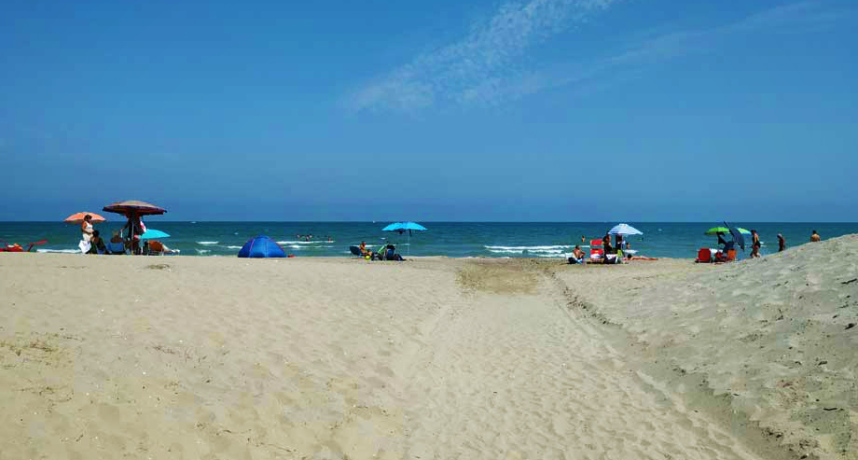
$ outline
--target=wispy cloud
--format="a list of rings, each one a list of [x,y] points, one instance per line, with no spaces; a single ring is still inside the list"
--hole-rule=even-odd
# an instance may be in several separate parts
[[[535,73],[528,86],[531,93],[550,88],[576,84],[584,91],[589,88],[601,88],[606,86],[606,80],[620,81],[639,74],[655,65],[690,54],[709,52],[717,48],[718,44],[725,40],[754,34],[780,32],[787,33],[804,32],[826,28],[844,17],[845,11],[826,8],[821,2],[807,1],[779,6],[753,14],[732,23],[712,28],[676,31],[640,37],[604,58],[588,62],[559,65]]]
[[[353,110],[389,110],[410,112],[440,104],[468,106],[496,105],[554,87],[578,84],[583,88],[605,87],[608,81],[622,80],[652,65],[692,53],[705,52],[715,47],[720,40],[744,34],[777,31],[805,31],[826,27],[843,16],[843,12],[826,8],[821,2],[807,1],[783,5],[754,14],[732,23],[708,29],[676,31],[639,37],[600,59],[590,61],[561,63],[535,70],[522,68],[520,64],[529,49],[607,9],[620,0],[534,0],[526,3],[516,2],[507,3],[488,21],[475,27],[463,40],[430,53],[420,55],[411,62],[362,87],[348,98],[347,105]]]
[[[348,104],[354,110],[376,109],[415,110],[441,102],[468,103],[480,101],[488,102],[511,89],[506,80],[522,78],[516,75],[515,64],[532,47],[586,20],[593,15],[608,8],[619,0],[532,0],[507,2],[487,21],[478,24],[461,40],[432,52],[418,56],[412,62],[397,69],[362,88],[350,97]]]

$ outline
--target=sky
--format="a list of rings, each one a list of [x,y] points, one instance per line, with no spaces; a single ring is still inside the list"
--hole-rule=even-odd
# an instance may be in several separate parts
[[[661,221],[858,221],[858,38],[858,5],[849,0],[797,1],[536,0],[396,2],[148,1],[144,2],[5,0],[0,24],[0,159],[7,172],[0,184],[0,220],[59,220],[76,211],[98,211],[108,203],[131,198],[167,207],[170,220]]]

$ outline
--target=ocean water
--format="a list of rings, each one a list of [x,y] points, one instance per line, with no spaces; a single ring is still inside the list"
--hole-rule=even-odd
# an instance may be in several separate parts
[[[365,241],[370,248],[392,242],[403,255],[463,257],[561,257],[585,236],[586,241],[601,238],[615,223],[480,223],[422,222],[429,230],[415,233],[409,238],[405,235],[380,231],[388,222],[371,223],[351,222],[174,222],[153,217],[146,219],[147,227],[166,231],[171,237],[162,241],[171,248],[180,250],[182,256],[236,256],[242,245],[251,237],[262,234],[272,237],[289,253],[297,257],[312,256],[350,256],[349,246]],[[704,231],[719,223],[641,223],[627,222],[645,233],[629,239],[631,246],[642,255],[656,257],[694,258],[699,247],[716,247],[715,238],[703,235]],[[30,242],[45,239],[49,242],[37,248],[42,252],[75,252],[80,238],[79,226],[46,222],[0,222],[0,240],[25,245]],[[824,239],[858,232],[858,223],[762,223],[734,222],[736,226],[758,230],[761,236],[763,254],[777,252],[777,233],[783,233],[789,247],[806,243],[812,230],[816,229]],[[124,222],[117,220],[95,225],[108,239],[114,231],[122,227]],[[297,235],[314,235],[309,240]]]

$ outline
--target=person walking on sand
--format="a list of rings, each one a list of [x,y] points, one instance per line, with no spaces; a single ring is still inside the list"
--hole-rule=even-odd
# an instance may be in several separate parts
[[[820,242],[821,240],[821,238],[819,234],[818,234],[816,230],[813,230],[810,239],[811,242]]]
[[[761,244],[759,236],[755,230],[751,230],[752,238],[752,251],[750,257],[755,258],[761,257],[760,252]]]
[[[82,237],[83,241],[88,243],[91,241],[94,231],[94,227],[92,223],[92,216],[88,214],[84,218],[84,220],[81,225]]]
[[[778,242],[779,247],[778,252],[783,252],[786,248],[785,238],[781,235],[783,234],[777,234]]]

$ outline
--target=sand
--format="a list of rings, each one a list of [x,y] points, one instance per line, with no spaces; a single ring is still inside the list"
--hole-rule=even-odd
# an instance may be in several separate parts
[[[843,238],[764,259],[725,266],[699,266],[687,261],[642,262],[612,267],[565,266],[556,261],[425,258],[398,263],[342,259],[245,260],[228,258],[87,256],[0,253],[0,459],[48,458],[321,459],[684,459],[855,458],[856,394],[854,384],[856,328],[845,329],[855,318],[858,297],[854,259],[858,240]]]

